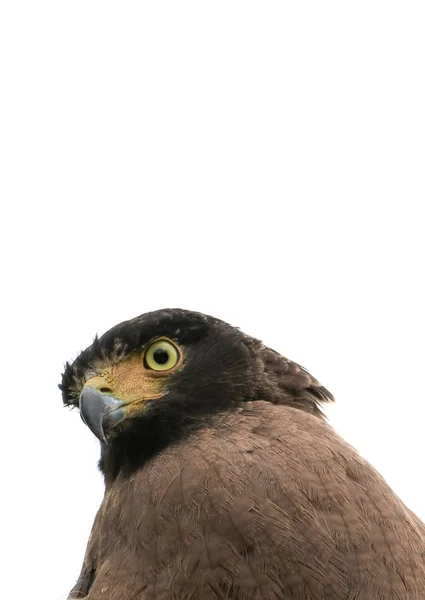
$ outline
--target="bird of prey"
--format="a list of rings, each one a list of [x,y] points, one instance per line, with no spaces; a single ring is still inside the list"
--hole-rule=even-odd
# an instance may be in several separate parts
[[[79,355],[72,364],[67,363],[60,386],[65,405],[79,407],[83,421],[100,440],[101,456],[99,465],[105,480],[105,495],[94,522],[80,576],[69,597],[93,600],[425,600],[425,527],[388,486],[381,476],[326,423],[321,407],[333,397],[308,371],[233,327],[213,317],[180,309],[166,309],[143,315],[113,327]]]

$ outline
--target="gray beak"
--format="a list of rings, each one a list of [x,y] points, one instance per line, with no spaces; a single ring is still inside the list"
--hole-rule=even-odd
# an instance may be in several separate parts
[[[101,442],[107,443],[107,439],[106,435],[109,429],[121,421],[124,416],[124,402],[110,395],[104,394],[92,387],[85,387],[81,393],[79,400],[80,415],[83,421]]]

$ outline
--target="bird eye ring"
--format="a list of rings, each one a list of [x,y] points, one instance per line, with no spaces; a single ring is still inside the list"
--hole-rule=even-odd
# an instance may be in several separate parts
[[[144,354],[144,363],[146,368],[155,371],[168,371],[177,365],[180,359],[180,355],[176,345],[165,339],[154,341],[147,349]]]

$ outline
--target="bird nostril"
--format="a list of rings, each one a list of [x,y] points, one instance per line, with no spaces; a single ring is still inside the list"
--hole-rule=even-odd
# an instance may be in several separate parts
[[[103,387],[98,390],[102,393],[112,393],[112,390],[110,388],[106,387]]]

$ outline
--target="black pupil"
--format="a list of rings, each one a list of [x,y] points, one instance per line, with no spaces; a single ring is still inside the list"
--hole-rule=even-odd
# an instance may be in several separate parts
[[[166,364],[169,359],[169,356],[167,351],[163,349],[158,349],[154,351],[153,356],[154,359],[157,364],[162,365]]]

